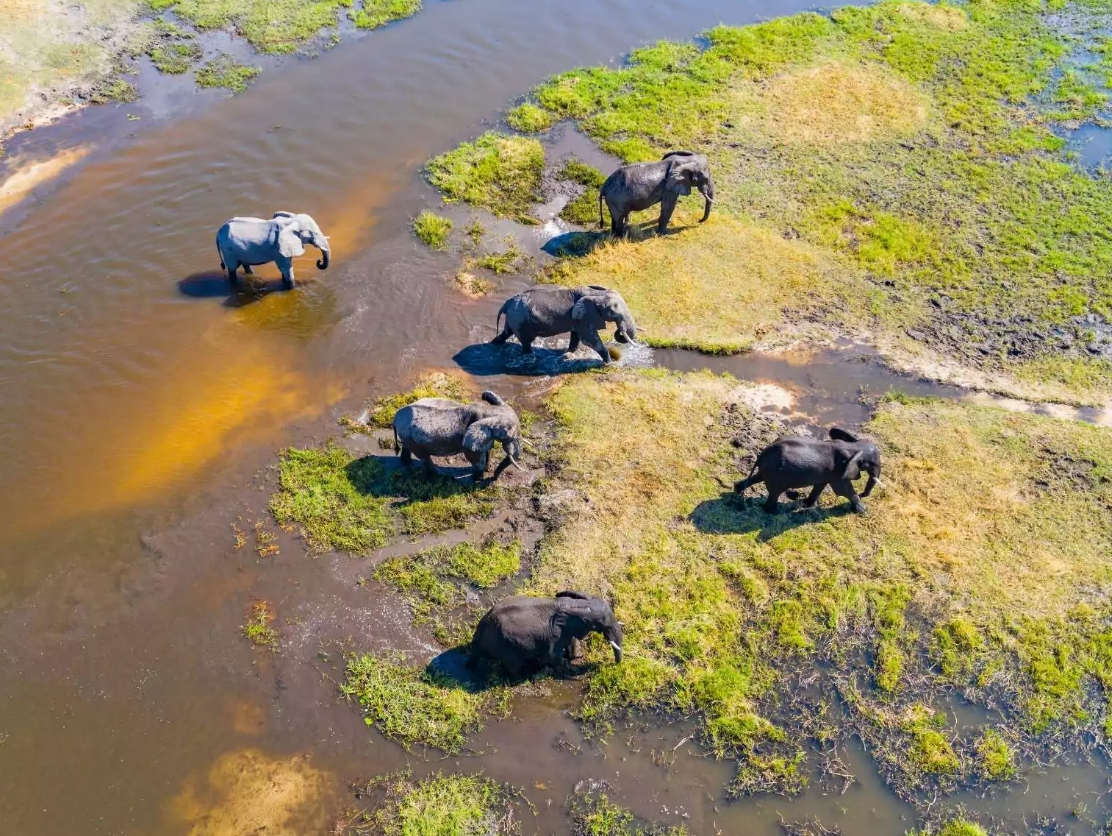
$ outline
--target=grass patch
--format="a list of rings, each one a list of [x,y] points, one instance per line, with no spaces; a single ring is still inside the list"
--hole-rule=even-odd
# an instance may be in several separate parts
[[[960,817],[951,819],[938,826],[909,831],[907,836],[988,836],[987,831],[980,825],[972,821]]]
[[[560,217],[569,222],[586,227],[591,227],[597,222],[599,212],[598,191],[607,177],[595,168],[573,158],[566,161],[556,176],[560,179],[576,183],[584,187],[584,192],[567,203],[560,213]],[[603,206],[604,222],[608,222],[609,214],[607,209]]]
[[[526,256],[513,236],[508,236],[505,242],[506,249],[500,252],[489,252],[473,260],[473,266],[489,270],[499,275],[514,273],[518,268],[520,263]]]
[[[242,628],[244,637],[255,646],[276,649],[278,642],[278,632],[272,625],[275,617],[269,603],[264,600],[258,600],[249,605],[247,622]]]
[[[382,397],[378,399],[368,413],[367,425],[381,429],[391,428],[393,419],[398,409],[423,398],[436,397],[460,401],[467,400],[468,394],[461,379],[452,375],[438,372],[424,376],[414,388],[404,393]]]
[[[467,735],[481,729],[498,696],[495,689],[472,693],[455,680],[411,666],[403,656],[382,657],[364,653],[348,660],[345,680],[340,689],[343,695],[359,704],[365,716],[365,722],[408,749],[420,744],[456,755],[464,750]]]
[[[514,813],[523,800],[519,793],[484,777],[437,773],[417,781],[409,773],[394,773],[378,777],[359,787],[360,796],[381,797],[373,812],[361,814],[357,832],[386,836],[506,836],[519,832],[514,823]]]
[[[414,623],[419,625],[430,624],[438,641],[447,648],[469,641],[478,620],[485,611],[485,606],[466,606],[466,590],[471,589],[488,590],[516,575],[521,569],[521,543],[515,541],[509,544],[489,542],[481,547],[466,543],[453,547],[439,547],[416,554],[387,559],[375,570],[375,579],[402,592],[414,614]]]
[[[448,249],[449,236],[454,223],[448,218],[436,214],[428,210],[423,210],[413,221],[413,230],[415,235],[428,246],[435,251],[444,251]]]
[[[477,265],[473,260],[467,259],[453,277],[454,285],[459,291],[472,298],[481,298],[494,290],[495,284],[487,279],[476,275],[469,270]]]
[[[89,95],[89,101],[94,104],[123,103],[131,103],[137,101],[139,97],[138,89],[132,83],[117,77],[105,80],[95,85]]]
[[[350,15],[357,27],[365,29],[375,29],[394,21],[404,19],[415,15],[422,7],[421,0],[364,0],[360,9]]]
[[[160,72],[168,74],[183,74],[189,71],[195,63],[203,57],[203,50],[199,44],[192,42],[172,42],[152,48],[148,53],[155,68]]]
[[[607,795],[605,785],[594,782],[585,782],[588,786],[578,789],[569,803],[574,836],[685,836],[687,830],[683,827],[668,827],[639,820],[627,810],[613,803]]]
[[[339,9],[350,7],[352,0],[270,0],[266,3],[255,3],[244,0],[179,0],[172,2],[159,0],[151,6],[157,10],[172,9],[175,14],[202,30],[231,28],[261,52],[273,54],[293,53],[299,45],[315,38],[322,29],[337,26]],[[227,86],[222,83],[208,86]]]
[[[205,64],[196,71],[195,79],[198,86],[205,88],[225,88],[237,94],[246,90],[248,83],[254,80],[261,72],[261,68],[240,64],[228,55],[223,54]]]
[[[546,110],[532,103],[525,103],[514,108],[507,113],[506,120],[510,127],[524,133],[541,133],[547,131],[554,123],[553,116]]]
[[[430,182],[450,200],[461,200],[488,210],[501,217],[524,217],[540,197],[541,180],[544,168],[544,151],[538,140],[489,132],[429,161],[427,170]]]

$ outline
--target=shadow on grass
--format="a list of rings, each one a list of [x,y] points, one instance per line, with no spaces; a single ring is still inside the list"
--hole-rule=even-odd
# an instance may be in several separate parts
[[[192,298],[224,298],[224,307],[241,308],[259,301],[271,293],[283,291],[281,280],[266,281],[255,276],[239,276],[235,286],[230,283],[224,271],[206,271],[196,273],[178,281],[177,286],[182,295]]]
[[[483,658],[470,667],[470,643],[464,643],[443,652],[429,661],[424,671],[429,680],[444,688],[455,688],[471,693],[480,693],[492,689],[550,679],[557,680],[575,679],[595,671],[601,666],[596,663],[579,660],[556,668],[540,666],[515,679],[510,677],[498,662]]]
[[[766,541],[797,527],[821,522],[829,518],[844,516],[852,511],[848,501],[831,507],[803,508],[801,501],[787,502],[782,498],[779,505],[780,511],[776,514],[769,514],[764,510],[765,496],[742,497],[732,491],[724,491],[718,498],[700,503],[690,515],[691,522],[701,533],[716,534],[742,534],[756,532],[761,541]]]
[[[472,492],[488,485],[493,481],[489,476],[477,483],[471,480],[471,466],[457,466],[437,464],[437,473],[429,475],[418,460],[414,459],[409,467],[402,466],[399,456],[392,454],[379,455],[370,454],[349,463],[346,468],[347,478],[360,494],[386,499],[400,499],[402,505],[413,502],[423,502]]]

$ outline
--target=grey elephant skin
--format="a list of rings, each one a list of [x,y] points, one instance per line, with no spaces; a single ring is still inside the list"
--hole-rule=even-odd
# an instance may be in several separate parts
[[[292,289],[296,283],[291,261],[305,252],[304,244],[310,244],[320,251],[322,257],[316,262],[318,269],[326,270],[330,262],[330,245],[314,219],[308,215],[277,211],[270,220],[248,217],[236,217],[226,222],[217,232],[216,244],[220,258],[221,268],[227,271],[229,281],[235,285],[237,268],[243,267],[245,274],[250,275],[253,267],[273,262],[278,266],[285,289]]]
[[[811,487],[811,492],[804,502],[804,507],[813,507],[828,484],[837,495],[848,498],[855,512],[862,513],[865,509],[852,483],[864,471],[870,476],[861,496],[867,497],[879,482],[881,471],[880,451],[872,441],[864,440],[845,430],[836,427],[829,430],[830,440],[819,440],[794,436],[781,437],[761,452],[747,478],[735,484],[734,491],[742,495],[750,486],[763,482],[769,494],[764,507],[768,513],[777,513],[779,496],[786,491]]]
[[[571,288],[544,286],[529,289],[507,300],[502,306],[496,318],[496,330],[503,316],[506,322],[500,333],[491,341],[495,344],[503,344],[512,336],[516,336],[526,354],[532,353],[532,342],[538,338],[570,333],[568,351],[576,351],[581,340],[599,354],[605,364],[610,362],[610,356],[598,333],[609,322],[617,323],[616,339],[622,343],[633,342],[636,338],[637,329],[631,312],[619,293],[600,286],[586,286]]]
[[[490,453],[495,443],[500,442],[507,455],[497,468],[494,479],[511,463],[522,469],[517,460],[523,451],[519,419],[514,410],[497,394],[486,390],[479,401],[468,404],[440,398],[423,398],[399,409],[393,420],[395,451],[400,453],[403,465],[409,466],[414,456],[422,461],[427,472],[434,475],[436,469],[432,461],[433,456],[449,457],[463,453],[471,465],[473,478],[477,481],[482,478],[488,467]]]
[[[605,199],[611,218],[611,230],[614,236],[625,235],[628,229],[628,219],[631,212],[644,210],[661,203],[661,212],[658,224],[658,233],[665,234],[679,197],[689,195],[692,188],[698,189],[705,199],[705,210],[700,222],[705,222],[709,217],[714,199],[714,186],[706,156],[686,151],[673,151],[665,155],[661,161],[630,164],[612,173],[601,186],[599,196],[599,227],[603,227],[602,203]]]
[[[591,633],[600,633],[613,647],[615,662],[622,661],[622,631],[610,605],[603,599],[565,590],[552,598],[513,596],[499,601],[481,619],[473,636],[468,666],[475,668],[483,658],[499,661],[513,679],[532,674],[546,666],[558,667],[565,661],[571,661],[581,653],[580,641]]]

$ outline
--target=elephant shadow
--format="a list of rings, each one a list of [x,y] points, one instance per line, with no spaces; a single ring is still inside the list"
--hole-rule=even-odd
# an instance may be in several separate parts
[[[478,483],[472,482],[470,466],[445,463],[444,458],[436,461],[437,474],[427,474],[422,464],[416,460],[407,468],[393,456],[371,454],[352,461],[346,465],[346,478],[360,494],[394,501],[397,509],[418,503],[447,498],[481,489],[491,484],[493,477],[489,475]]]
[[[425,674],[428,679],[443,688],[464,691],[468,693],[479,693],[494,688],[508,685],[512,686],[544,679],[570,679],[594,672],[601,666],[596,663],[578,660],[556,669],[549,667],[539,667],[515,679],[510,677],[497,661],[483,660],[473,667],[468,666],[470,656],[469,645],[465,643],[440,653],[426,665]]]
[[[462,370],[477,377],[511,374],[526,376],[553,376],[579,373],[603,366],[602,360],[592,349],[582,346],[573,355],[560,348],[549,348],[534,342],[532,354],[524,354],[519,343],[511,342],[500,345],[481,343],[469,345],[457,352],[453,359]],[[551,339],[561,341],[567,346],[568,335],[564,335]]]
[[[845,501],[829,507],[802,508],[802,501],[788,501],[781,498],[779,514],[770,514],[764,511],[765,496],[742,497],[732,491],[723,491],[718,498],[705,500],[699,504],[689,516],[690,521],[700,532],[712,534],[742,534],[756,532],[760,541],[768,541],[786,532],[804,525],[811,525],[833,517],[841,517],[851,512],[851,506]]]
[[[560,258],[581,257],[588,255],[597,247],[612,236],[607,232],[581,231],[570,231],[553,237],[544,244],[541,249],[549,255]]]
[[[240,308],[257,302],[271,293],[283,290],[281,280],[265,280],[255,276],[241,276],[233,288],[224,271],[205,271],[192,274],[178,281],[177,286],[180,293],[185,296],[198,299],[223,298],[225,307]]]

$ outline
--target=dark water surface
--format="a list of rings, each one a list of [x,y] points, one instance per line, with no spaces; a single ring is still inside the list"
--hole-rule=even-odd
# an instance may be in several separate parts
[[[280,62],[244,95],[222,101],[173,86],[135,106],[95,109],[11,143],[22,154],[88,147],[90,154],[64,178],[0,219],[0,747],[0,833],[12,836],[185,833],[182,792],[193,781],[204,804],[206,774],[226,753],[255,748],[277,758],[305,752],[342,787],[342,781],[401,767],[478,770],[532,789],[539,832],[563,832],[563,799],[580,778],[607,778],[636,813],[688,823],[694,833],[777,833],[779,810],[790,820],[815,815],[856,832],[897,833],[906,829],[911,811],[883,789],[862,752],[853,753],[860,782],[844,795],[727,805],[720,798],[731,771],[683,743],[672,766],[655,766],[650,752],[683,740],[683,729],[643,732],[639,755],[619,741],[573,755],[580,733],[561,711],[574,702],[573,685],[518,707],[521,722],[495,724],[483,734],[497,755],[427,764],[380,739],[334,696],[340,661],[332,642],[351,639],[360,648],[434,653],[391,597],[354,582],[368,567],[345,558],[310,559],[289,539],[265,562],[233,546],[232,521],[247,530],[266,513],[257,475],[281,444],[331,435],[337,415],[431,367],[447,367],[460,348],[487,337],[494,310],[521,282],[512,279],[488,300],[469,301],[445,285],[454,259],[427,253],[408,234],[408,220],[434,198],[416,175],[421,162],[476,132],[512,98],[555,71],[614,59],[646,40],[690,37],[719,22],[738,24],[804,9],[807,2],[462,0],[430,3],[419,16],[308,60]],[[213,233],[232,214],[265,216],[279,209],[311,213],[332,238],[334,267],[319,274],[308,254],[296,265],[304,285],[295,293],[232,297],[218,272]],[[835,357],[826,389],[802,365],[772,360],[755,375],[792,381],[799,408],[824,420],[852,421],[860,409]],[[282,654],[253,654],[238,634],[253,595],[275,602],[283,630]],[[493,385],[527,394],[537,381],[497,375]],[[662,353],[656,361],[679,368],[694,363],[683,354]],[[1035,798],[1007,803],[1040,810]],[[876,369],[858,364],[862,385]],[[241,820],[225,832],[250,832]]]

